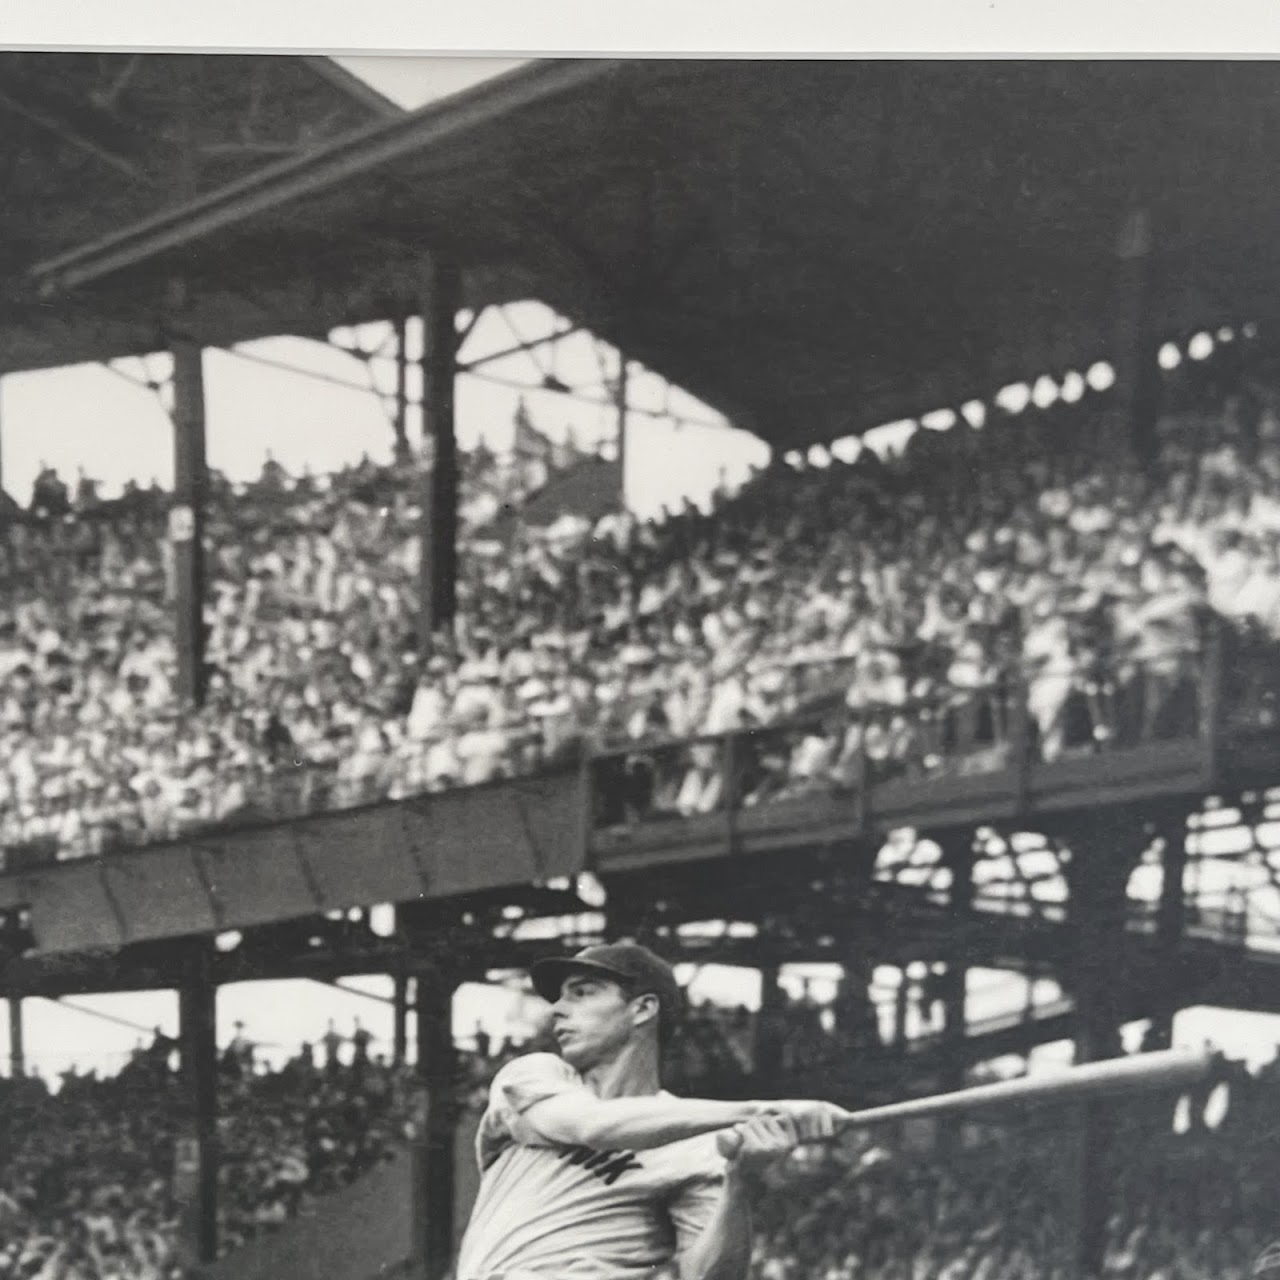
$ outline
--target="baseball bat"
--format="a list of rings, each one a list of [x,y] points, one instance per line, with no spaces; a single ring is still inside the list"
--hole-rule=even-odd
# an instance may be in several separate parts
[[[1220,1059],[1218,1054],[1169,1050],[1141,1054],[1079,1066],[1057,1073],[1019,1078],[845,1113],[843,1128],[863,1127],[886,1121],[960,1113],[1016,1104],[1054,1105],[1075,1100],[1097,1100],[1129,1093],[1188,1087],[1208,1079]]]
[[[1179,1089],[1208,1080],[1221,1060],[1221,1054],[1170,1050],[1146,1053],[1074,1067],[1057,1073],[1005,1081],[845,1113],[840,1122],[840,1130],[865,1127],[883,1122],[972,1112],[1018,1104],[1055,1105],[1071,1101],[1096,1100],[1138,1092]],[[737,1129],[721,1133],[718,1144],[723,1155],[733,1155],[741,1140]]]

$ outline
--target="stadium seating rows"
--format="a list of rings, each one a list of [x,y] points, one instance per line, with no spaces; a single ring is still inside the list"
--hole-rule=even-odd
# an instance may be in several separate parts
[[[1059,1113],[964,1129],[959,1150],[866,1140],[811,1154],[807,1169],[790,1168],[774,1194],[761,1197],[753,1273],[757,1280],[843,1280],[933,1277],[1034,1280],[1072,1275],[1072,1225],[1079,1185],[1076,1140]],[[1199,1122],[1183,1133],[1172,1132],[1167,1099],[1113,1114],[1106,1158],[1110,1210],[1102,1275],[1144,1280],[1233,1280],[1244,1277],[1275,1230],[1273,1199],[1277,1169],[1267,1116],[1278,1099],[1275,1063],[1258,1077],[1238,1076],[1231,1086],[1230,1110],[1215,1130]]]
[[[181,1085],[167,1063],[173,1043],[160,1039],[116,1076],[108,1079],[69,1075],[53,1096],[39,1080],[4,1081],[0,1091],[0,1276],[68,1280],[155,1280],[180,1274],[180,1208],[174,1193],[175,1143],[182,1129],[184,1109]],[[275,1073],[252,1075],[232,1056],[220,1086],[220,1238],[228,1250],[295,1215],[317,1196],[350,1182],[385,1156],[403,1139],[404,1082],[386,1066],[369,1061],[319,1070],[302,1056]]]
[[[1119,445],[1099,397],[942,431],[918,430],[901,456],[769,468],[708,515],[691,509],[652,525],[621,515],[496,536],[468,533],[456,634],[424,662],[416,653],[417,467],[358,467],[325,480],[287,478],[274,462],[248,487],[213,484],[209,522],[209,704],[194,716],[178,710],[168,600],[172,587],[163,493],[134,490],[115,502],[74,501],[47,475],[29,512],[6,518],[0,536],[0,846],[77,857],[214,824],[309,811],[521,774],[594,745],[631,744],[621,807],[601,820],[627,821],[655,808],[689,813],[716,807],[723,786],[711,747],[663,751],[652,745],[809,716],[800,729],[761,739],[744,786],[746,803],[849,783],[855,762],[915,771],[945,767],[956,740],[1007,750],[1010,682],[1016,677],[1044,758],[1194,725],[1202,617],[1207,613],[1269,638],[1280,633],[1280,382],[1256,374],[1228,384],[1204,370],[1171,387],[1156,458],[1144,468]]]

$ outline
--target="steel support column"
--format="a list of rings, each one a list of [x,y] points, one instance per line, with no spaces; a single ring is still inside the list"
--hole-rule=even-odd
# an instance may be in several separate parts
[[[191,705],[200,706],[205,696],[204,632],[203,615],[204,589],[204,554],[203,541],[207,486],[203,353],[198,343],[180,338],[170,343],[173,360],[173,412],[175,472],[174,497],[170,511],[168,534],[173,553],[175,630],[180,697]]]
[[[1082,826],[1071,840],[1072,857],[1067,867],[1069,890],[1068,916],[1073,936],[1072,988],[1077,1010],[1076,1062],[1084,1063],[1114,1057],[1120,1053],[1120,985],[1116,979],[1122,968],[1122,949],[1126,912],[1125,887],[1133,861],[1132,849],[1124,846],[1141,840],[1141,830],[1117,817],[1114,823],[1098,821]]]
[[[873,902],[872,888],[876,856],[875,842],[865,841],[854,844],[847,849],[843,871],[844,881],[842,891],[847,903],[839,960],[842,970],[836,996],[836,1025],[840,1042],[860,1057],[878,1055],[883,1047],[878,1017],[871,991],[877,957],[874,953],[875,939],[882,939],[881,917]]]
[[[1117,238],[1116,257],[1114,370],[1116,378],[1114,391],[1122,430],[1126,432],[1131,450],[1140,460],[1149,461],[1154,455],[1161,390],[1157,345],[1151,327],[1152,256],[1153,235],[1150,217],[1146,210],[1134,210],[1126,219]]]
[[[1077,1018],[1075,1062],[1084,1063],[1117,1056],[1121,1053],[1119,992],[1125,919],[1125,889],[1143,827],[1114,812],[1105,818],[1083,817],[1073,829],[1067,873],[1069,890],[1068,917],[1075,948],[1070,971]],[[1110,1201],[1108,1148],[1111,1127],[1107,1104],[1082,1104],[1076,1134],[1075,1262],[1078,1275],[1084,1277],[1100,1275]]]
[[[422,621],[419,647],[430,650],[433,636],[452,622],[456,606],[458,494],[459,485],[455,417],[455,390],[458,343],[456,318],[460,303],[461,279],[458,267],[432,256],[428,259],[424,283],[423,317],[424,335],[422,360],[424,449],[430,441],[431,474],[422,505],[420,599]]]
[[[184,1204],[185,1241],[193,1262],[208,1263],[217,1257],[217,1190],[218,1156],[216,1146],[217,1101],[216,986],[213,971],[213,948],[208,938],[192,941],[182,987],[179,991],[179,1027],[182,1082],[186,1103],[186,1115],[177,1155],[177,1191]]]
[[[417,1233],[419,1254],[423,1263],[425,1280],[444,1280],[450,1270],[454,1245],[455,1192],[456,1054],[452,1031],[452,1001],[457,984],[453,977],[436,970],[425,970],[416,979],[417,1075],[423,1101],[422,1128],[417,1154],[417,1203],[420,1214]]]
[[[1170,816],[1160,824],[1162,876],[1161,892],[1157,910],[1156,936],[1160,955],[1160,969],[1163,979],[1154,992],[1151,1027],[1148,1037],[1148,1048],[1165,1049],[1172,1047],[1173,1024],[1181,1003],[1182,978],[1180,956],[1186,921],[1185,875],[1187,864],[1187,832],[1185,815],[1179,813]]]
[[[18,996],[10,996],[8,1002],[9,1023],[10,1063],[10,1076],[15,1079],[25,1076],[25,1046],[22,998]]]
[[[836,1020],[841,1042],[860,1054],[874,1054],[879,1052],[881,1045],[877,1016],[870,992],[875,960],[867,949],[866,940],[870,934],[870,922],[864,923],[864,913],[860,912],[849,922],[849,945],[841,956],[842,971],[836,999]]]
[[[911,983],[907,971],[908,963],[903,961],[899,969],[899,979],[894,1001],[894,1024],[892,1046],[893,1053],[898,1056],[906,1056],[908,1034],[907,1028]]]
[[[397,461],[403,463],[408,460],[410,453],[407,434],[408,410],[408,382],[407,317],[401,316],[394,322],[396,371],[396,390],[393,426],[394,438],[394,455]]]
[[[772,963],[761,967],[761,1003],[754,1030],[752,1061],[755,1088],[764,1096],[777,1093],[783,1078],[786,1020],[785,1015],[786,995],[779,982],[779,965]]]
[[[407,1059],[408,999],[408,976],[402,964],[399,964],[394,974],[393,1063],[398,1067],[403,1066]]]
[[[618,503],[620,511],[626,509],[626,486],[628,467],[629,433],[629,363],[625,355],[619,351],[619,371],[616,392],[617,426],[617,443],[619,482]]]
[[[972,831],[952,832],[939,840],[945,864],[951,874],[949,897],[949,928],[944,959],[945,970],[937,986],[944,1012],[942,1084],[945,1089],[959,1089],[965,1082],[964,1044],[967,1031],[967,986],[969,921],[974,897],[973,871],[975,858]],[[941,1126],[944,1130],[957,1128],[951,1120]]]

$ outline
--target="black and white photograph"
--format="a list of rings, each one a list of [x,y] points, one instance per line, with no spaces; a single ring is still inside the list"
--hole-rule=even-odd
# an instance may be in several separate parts
[[[0,36],[0,1280],[1280,1280],[1280,63],[1262,58],[407,54],[21,47]]]

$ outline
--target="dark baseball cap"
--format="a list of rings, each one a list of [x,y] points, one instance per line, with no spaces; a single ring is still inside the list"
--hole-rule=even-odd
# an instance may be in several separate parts
[[[530,971],[536,993],[553,1004],[559,997],[563,982],[574,974],[596,976],[618,984],[632,996],[651,994],[658,996],[660,1021],[664,1028],[670,1028],[678,1021],[682,1003],[681,993],[671,966],[647,948],[632,942],[590,946],[570,957],[552,957],[535,963]]]

